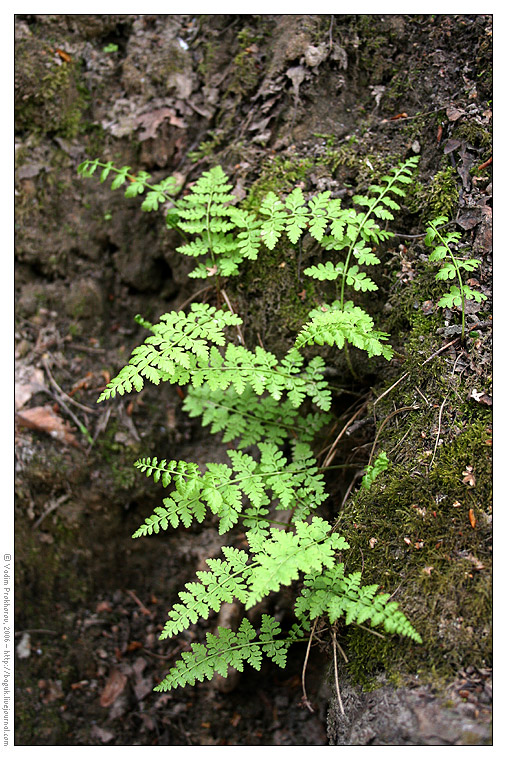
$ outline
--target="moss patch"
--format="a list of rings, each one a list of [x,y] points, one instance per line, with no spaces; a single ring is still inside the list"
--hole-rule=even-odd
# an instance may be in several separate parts
[[[60,57],[58,50],[41,43],[35,38],[20,41],[16,46],[15,77],[15,117],[17,129],[43,133],[52,133],[71,139],[80,132],[83,113],[88,103],[89,94],[79,78],[79,64],[72,60]]]

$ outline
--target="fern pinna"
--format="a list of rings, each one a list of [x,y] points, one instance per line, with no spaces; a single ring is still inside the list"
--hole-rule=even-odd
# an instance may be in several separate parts
[[[371,293],[378,288],[362,268],[380,264],[377,246],[392,235],[378,224],[391,221],[418,161],[412,157],[389,172],[364,195],[352,198],[358,209],[344,207],[326,191],[306,200],[299,187],[283,199],[271,191],[262,201],[257,214],[237,207],[230,182],[220,166],[204,172],[183,197],[174,177],[154,184],[145,172],[134,174],[128,166],[117,170],[110,162],[86,161],[78,169],[84,177],[99,171],[102,182],[113,172],[112,189],[126,185],[126,197],[144,196],[141,208],[149,212],[164,206],[167,225],[178,229],[184,241],[177,251],[197,260],[190,277],[205,278],[237,275],[243,259],[255,260],[265,248],[272,250],[284,235],[295,246],[305,233],[316,239],[329,259],[305,268],[305,275],[323,282],[335,282],[335,299],[312,310],[287,354],[280,359],[259,345],[252,350],[229,337],[242,321],[232,310],[195,302],[188,310],[165,313],[155,325],[138,316],[136,320],[150,333],[100,395],[99,402],[142,389],[146,383],[166,382],[187,388],[182,408],[234,446],[227,451],[228,462],[210,462],[203,466],[183,460],[143,456],[134,464],[140,471],[170,491],[133,535],[134,539],[210,520],[229,541],[223,544],[220,557],[207,559],[207,570],[198,570],[195,580],[188,582],[171,608],[160,638],[169,638],[220,611],[221,605],[235,601],[244,606],[245,616],[236,631],[223,628],[207,634],[205,643],[193,643],[155,690],[162,691],[227,674],[229,666],[242,671],[245,662],[258,670],[265,656],[284,668],[289,647],[310,637],[316,619],[325,618],[333,629],[338,623],[381,626],[387,631],[420,642],[420,636],[395,603],[375,585],[361,586],[361,573],[346,574],[342,556],[349,544],[317,513],[328,497],[323,472],[311,447],[316,436],[331,420],[332,393],[325,376],[325,362],[317,355],[307,361],[302,352],[309,346],[330,345],[342,350],[348,344],[372,356],[393,357],[387,334],[375,329],[372,318],[351,300],[344,300],[345,289]],[[297,622],[286,632],[272,616],[265,614],[257,631],[248,617],[250,609],[283,586],[299,585],[294,611]],[[384,451],[365,472],[362,487],[366,488],[390,466]]]

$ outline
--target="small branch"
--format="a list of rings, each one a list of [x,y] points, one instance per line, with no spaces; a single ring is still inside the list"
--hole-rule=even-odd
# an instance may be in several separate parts
[[[308,642],[302,673],[302,688],[303,696],[302,701],[309,711],[313,713],[314,711],[313,707],[308,699],[306,689],[306,673],[309,656],[312,640],[317,623],[319,618],[316,618],[313,625]]]
[[[447,394],[442,403],[439,411],[438,426],[437,436],[434,449],[432,458],[428,469],[430,470],[432,466],[435,459],[437,449],[440,437],[441,429],[441,423],[443,411],[444,406],[447,400]]]
[[[143,614],[147,616],[152,617],[152,613],[145,606],[133,591],[127,589],[126,592],[134,601],[139,607],[142,613]]]
[[[57,500],[53,502],[50,506],[35,522],[32,527],[33,530],[36,530],[42,522],[48,515],[59,507],[59,506],[70,498],[70,494],[64,494],[57,499]]]
[[[368,632],[382,639],[386,639],[386,637],[382,634],[361,624],[355,623],[354,622],[355,625]]]
[[[334,672],[336,692],[340,710],[343,716],[345,716],[345,713],[341,696],[338,677],[337,662],[337,647],[336,634],[334,630],[332,632],[333,650]]]
[[[223,298],[232,314],[236,314],[231,304],[226,291],[222,288],[221,293]],[[244,338],[239,324],[236,326],[237,330],[239,339],[241,345],[245,346]]]
[[[372,461],[375,448],[379,437],[382,430],[387,422],[396,415],[405,411],[414,410],[418,410],[420,407],[416,405],[406,406],[396,410],[388,415],[382,422],[377,432],[370,454],[368,465],[370,465]]]
[[[42,362],[47,373],[50,381],[57,391],[59,395],[65,398],[68,402],[72,404],[78,408],[88,413],[99,414],[100,410],[91,408],[79,403],[62,390],[55,380],[49,368],[49,364],[46,358],[42,356]]]
[[[330,450],[325,460],[324,459],[323,467],[327,467],[333,460],[336,452],[336,448],[340,440],[343,436],[348,428],[367,406],[367,402],[364,402],[359,408],[342,429],[337,437],[331,446]]]

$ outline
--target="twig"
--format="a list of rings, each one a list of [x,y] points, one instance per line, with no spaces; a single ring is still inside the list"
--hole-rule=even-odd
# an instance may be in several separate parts
[[[428,405],[430,405],[428,400],[416,385],[415,389],[423,399],[426,403]]]
[[[147,616],[152,616],[152,614],[144,605],[133,591],[127,589],[126,592],[136,603],[140,608],[142,613]]]
[[[375,407],[376,404],[383,398],[387,395],[401,382],[411,374],[407,372],[406,372],[392,385],[376,399],[373,405]]]
[[[33,530],[37,529],[42,522],[48,515],[59,507],[59,506],[70,498],[70,494],[64,494],[51,504],[51,505],[35,522],[32,527]]]
[[[91,408],[81,404],[67,394],[62,389],[55,380],[51,373],[47,359],[44,357],[42,357],[42,362],[47,373],[50,381],[60,395],[64,397],[66,400],[87,413],[91,413],[95,414],[100,413],[100,410]]]
[[[355,623],[354,622],[355,625],[368,632],[382,639],[383,639],[387,638],[382,634],[361,624]]]
[[[438,426],[437,436],[433,453],[432,459],[428,469],[430,470],[433,464],[435,458],[438,445],[440,437],[441,429],[441,424],[443,409],[445,404],[447,400],[447,394],[442,403],[439,411]]]
[[[338,701],[342,715],[345,716],[345,713],[342,701],[341,696],[338,677],[337,662],[337,656],[336,651],[337,649],[336,634],[334,630],[332,631],[333,649],[334,673],[337,696]]]
[[[382,422],[377,432],[370,454],[368,465],[370,465],[372,461],[375,448],[380,434],[382,430],[385,425],[390,419],[396,415],[405,411],[414,410],[418,410],[420,407],[416,405],[406,406],[396,410],[388,415]]]
[[[180,305],[176,308],[179,310],[182,310],[187,306],[199,295],[212,289],[213,286],[210,285],[203,288],[195,292]]]
[[[323,463],[323,467],[326,467],[333,461],[338,443],[348,428],[364,409],[367,405],[367,402],[364,402],[359,408],[342,429],[337,437],[333,443],[327,456]]]
[[[229,309],[232,314],[236,314],[231,304],[226,291],[222,288],[221,293]],[[240,343],[245,346],[244,338],[239,324],[236,326]]]
[[[452,341],[446,344],[435,352],[423,362],[421,366],[423,366],[442,352],[446,349],[454,344],[460,340],[460,336],[456,338]]]
[[[349,662],[348,658],[345,653],[338,641],[336,639],[336,645],[342,656],[346,664],[350,663]]]
[[[26,633],[30,633],[29,634],[33,633],[53,635],[58,635],[58,632],[50,629],[45,629],[42,628],[38,629],[28,629],[21,631],[17,631],[15,632],[15,636],[20,636]]]
[[[313,713],[314,711],[313,707],[308,699],[306,689],[306,672],[309,655],[311,644],[315,629],[317,623],[319,618],[316,618],[313,625],[310,635],[307,647],[306,652],[302,673],[302,683],[303,699],[302,699],[304,706],[306,706],[309,711]]]
[[[396,387],[396,386],[410,375],[410,372],[405,372],[399,379],[378,397],[373,404],[374,408],[376,404]],[[421,364],[421,366],[424,366],[430,361],[437,356],[442,352],[457,342],[460,338],[459,337],[441,347],[436,351]]]
[[[361,472],[357,473],[356,473],[352,481],[349,486],[340,506],[340,511],[342,510],[344,505],[350,494],[357,480],[361,477],[362,477],[362,473]]]

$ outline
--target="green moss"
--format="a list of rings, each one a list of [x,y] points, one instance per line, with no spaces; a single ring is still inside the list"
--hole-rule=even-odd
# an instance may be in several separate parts
[[[471,120],[461,122],[453,133],[453,138],[464,141],[477,150],[484,151],[484,154],[492,152],[492,135],[490,131],[476,122]]]
[[[258,210],[264,197],[271,191],[281,194],[292,192],[297,182],[304,181],[308,173],[314,165],[312,160],[298,156],[277,155],[268,157],[262,164],[259,177],[252,185],[243,206],[249,210]]]
[[[68,61],[61,60],[52,49],[35,39],[21,40],[16,48],[15,117],[17,129],[43,133],[53,133],[68,139],[75,137],[82,129],[82,117],[89,100],[88,92],[80,80],[79,64],[72,60]]]
[[[459,198],[458,183],[458,176],[456,171],[453,167],[449,166],[435,174],[428,186],[416,181],[407,191],[406,204],[411,212],[421,214],[423,223],[426,223],[440,215],[444,215],[453,218],[457,212]]]
[[[459,668],[489,664],[491,656],[491,485],[490,412],[468,403],[466,382],[451,374],[445,357],[438,357],[424,365],[420,359],[431,355],[437,346],[431,335],[419,336],[415,330],[405,347],[407,379],[392,389],[393,380],[377,391],[385,396],[375,405],[376,429],[382,433],[375,451],[386,450],[393,464],[375,482],[371,491],[357,494],[340,513],[337,525],[351,546],[346,558],[349,571],[364,566],[363,582],[380,584],[381,589],[394,595],[423,638],[422,646],[391,638],[381,639],[362,629],[353,628],[345,634],[351,676],[368,688],[375,687],[377,674],[386,671],[395,683],[416,675],[420,682],[444,683]],[[399,411],[408,406],[419,407],[411,411]],[[468,472],[475,481],[464,482]]]

